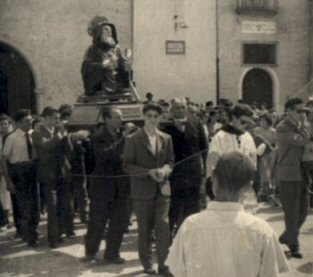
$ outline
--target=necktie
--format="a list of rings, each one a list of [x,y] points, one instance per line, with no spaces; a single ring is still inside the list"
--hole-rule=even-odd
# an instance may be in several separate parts
[[[32,142],[31,142],[29,133],[27,133],[25,134],[27,147],[28,157],[30,161],[31,161],[33,157],[32,146]]]

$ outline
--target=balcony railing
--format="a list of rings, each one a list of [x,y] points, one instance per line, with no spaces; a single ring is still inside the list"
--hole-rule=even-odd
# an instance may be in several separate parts
[[[278,0],[237,0],[237,5],[236,12],[239,14],[244,14],[251,15],[255,14],[270,15],[276,15],[278,12]]]

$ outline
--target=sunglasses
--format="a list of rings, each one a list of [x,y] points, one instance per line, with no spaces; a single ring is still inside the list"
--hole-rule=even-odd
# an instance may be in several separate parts
[[[301,109],[300,110],[296,110],[297,113],[299,114],[306,113],[306,111]]]
[[[245,120],[240,120],[240,123],[243,125],[249,123]]]

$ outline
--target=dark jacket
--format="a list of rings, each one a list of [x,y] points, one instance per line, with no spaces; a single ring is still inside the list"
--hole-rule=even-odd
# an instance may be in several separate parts
[[[301,167],[301,163],[302,157],[304,150],[304,146],[309,142],[310,138],[310,133],[309,128],[305,127],[299,127],[288,117],[281,121],[276,128],[277,132],[278,155],[277,160],[277,175],[279,181],[284,181],[295,182],[303,180],[303,172]]]
[[[199,120],[188,118],[185,124],[185,131],[182,132],[176,128],[174,124],[167,124],[162,130],[172,136],[175,156],[175,161],[176,165],[170,179],[172,187],[176,189],[182,189],[196,186],[200,186],[203,176],[205,175],[207,150],[208,145],[203,126]]]
[[[166,176],[165,181],[160,183],[156,182],[149,174],[149,170],[152,169],[160,168],[166,165],[172,167],[174,163],[174,155],[172,141],[170,136],[160,131],[157,131],[157,149],[155,155],[151,149],[149,139],[145,131],[142,129],[126,139],[123,157],[125,171],[131,175],[131,198],[139,200],[145,200],[152,199],[157,195],[158,191],[165,196],[170,196],[170,185],[168,179],[169,176]]]
[[[90,177],[90,193],[92,198],[101,198],[105,197],[111,199],[116,197],[125,198],[129,196],[130,185],[129,178],[123,169],[122,154],[124,142],[124,138],[116,134],[112,134],[105,126],[92,136],[91,141],[93,145],[95,160],[95,167]]]
[[[46,126],[40,126],[38,130],[33,131],[32,136],[33,143],[36,153],[38,159],[37,166],[37,176],[39,182],[45,183],[49,184],[56,183],[62,179],[69,181],[71,180],[71,167],[68,159],[71,151],[71,146],[69,141],[67,137],[60,138],[55,131],[53,134],[47,130]]]

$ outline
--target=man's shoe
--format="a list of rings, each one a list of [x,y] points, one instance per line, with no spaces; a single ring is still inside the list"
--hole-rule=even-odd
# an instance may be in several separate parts
[[[21,238],[21,233],[18,231],[16,231],[15,234],[15,238],[17,239]]]
[[[79,260],[82,262],[87,263],[87,266],[94,266],[99,265],[99,260],[94,256],[87,256],[83,257]]]
[[[151,267],[146,268],[144,269],[144,273],[148,274],[149,275],[155,275],[156,273],[156,271]]]
[[[71,238],[76,236],[76,233],[73,231],[72,231],[66,234],[67,239],[68,238]]]
[[[298,247],[292,248],[291,246],[290,251],[290,253],[291,257],[299,259],[302,259],[303,257],[303,256],[300,251]]]
[[[107,257],[104,257],[104,261],[107,263],[112,264],[123,264],[125,263],[125,259],[124,259],[120,257],[111,258]]]
[[[56,249],[58,247],[56,243],[49,243],[49,248],[52,249]]]
[[[64,241],[65,240],[61,237],[59,237],[57,241],[59,243],[63,243]]]
[[[174,275],[170,272],[168,267],[161,267],[163,268],[158,268],[158,273],[163,276],[168,277],[174,277]]]
[[[281,235],[279,238],[280,245],[281,244],[289,245],[288,244],[288,243],[286,239]]]
[[[28,246],[34,248],[38,247],[38,242],[36,241],[29,241],[27,244]]]
[[[88,219],[87,218],[83,218],[82,220],[81,218],[81,223],[84,224],[88,224]]]

